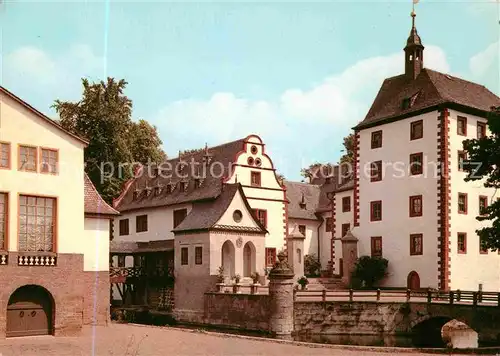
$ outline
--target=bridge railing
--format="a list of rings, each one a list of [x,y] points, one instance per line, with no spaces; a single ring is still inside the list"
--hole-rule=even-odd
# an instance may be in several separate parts
[[[325,290],[296,290],[294,294],[295,301],[302,302],[316,302],[320,301],[327,302],[402,302],[429,303],[454,304],[493,306],[500,307],[500,293],[496,292],[470,291],[442,291],[426,290],[422,291],[402,290]]]

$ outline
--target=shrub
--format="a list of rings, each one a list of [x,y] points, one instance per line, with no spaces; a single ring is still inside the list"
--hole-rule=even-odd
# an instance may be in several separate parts
[[[258,272],[255,272],[251,274],[251,278],[252,278],[254,284],[255,284],[259,283],[260,275]]]
[[[299,285],[303,288],[307,285],[309,284],[309,283],[308,279],[304,276],[303,276],[297,281]]]
[[[315,277],[319,276],[321,268],[321,265],[318,258],[313,254],[308,255],[310,254],[304,256],[304,271],[306,276],[309,277]]]
[[[352,276],[352,288],[365,288],[370,289],[374,287],[376,283],[383,279],[387,274],[388,260],[378,257],[362,256],[357,260]]]
[[[218,268],[217,279],[217,283],[224,283],[225,278],[224,273],[224,268],[225,267],[221,266]]]

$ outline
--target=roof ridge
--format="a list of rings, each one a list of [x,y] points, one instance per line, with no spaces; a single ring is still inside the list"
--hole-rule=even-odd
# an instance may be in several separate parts
[[[89,141],[70,131],[64,128],[59,122],[52,119],[31,105],[27,102],[16,95],[4,87],[0,85],[0,92],[2,92],[9,97],[39,117],[76,140],[84,144],[84,145],[88,145]]]
[[[171,158],[167,158],[164,162],[174,161],[175,160],[179,160],[180,158],[189,157],[196,155],[202,152],[206,148],[202,148],[198,149],[194,149],[198,151],[182,154],[180,154],[182,155]],[[207,147],[207,150],[212,150],[222,148],[225,146],[227,146],[238,143],[239,141],[244,142],[245,138],[241,138],[243,139],[239,139],[228,142],[214,146]]]
[[[286,180],[282,181],[285,183],[288,183],[297,184],[310,186],[317,187],[321,187],[321,185],[317,184],[313,184],[305,182],[301,182]]]

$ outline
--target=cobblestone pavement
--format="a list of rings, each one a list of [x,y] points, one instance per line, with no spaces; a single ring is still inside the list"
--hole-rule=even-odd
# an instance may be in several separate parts
[[[366,350],[350,350],[326,348],[320,347],[316,348],[244,338],[230,337],[223,337],[205,333],[185,331],[173,329],[117,324],[113,324],[108,327],[98,327],[93,330],[89,328],[84,330],[81,337],[70,338],[45,336],[36,337],[14,338],[0,340],[0,356],[43,356],[47,355],[62,356],[142,356],[201,355],[234,356],[239,355],[280,356],[310,355],[319,356],[327,355],[332,356],[358,356],[391,355],[395,354],[394,350],[388,353],[382,353]],[[411,353],[416,356],[424,354]]]

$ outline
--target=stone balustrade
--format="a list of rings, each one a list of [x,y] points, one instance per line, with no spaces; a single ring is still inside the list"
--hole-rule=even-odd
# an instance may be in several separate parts
[[[8,263],[8,253],[6,252],[0,252],[0,265],[7,265]]]
[[[47,254],[35,253],[31,254],[23,254],[18,256],[18,266],[45,266],[49,267],[57,265],[57,256],[54,254]]]

